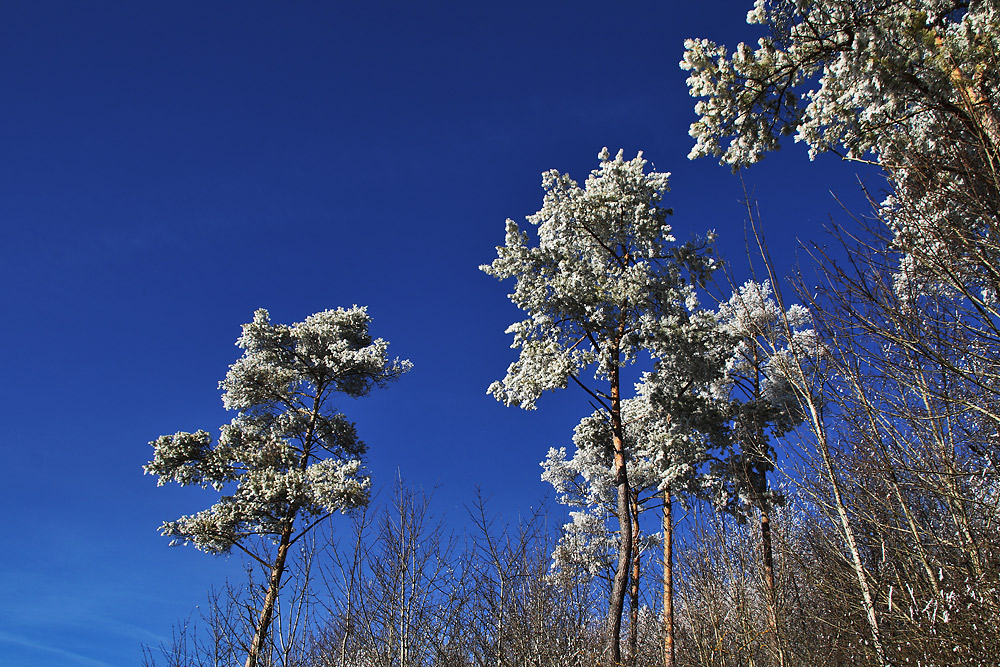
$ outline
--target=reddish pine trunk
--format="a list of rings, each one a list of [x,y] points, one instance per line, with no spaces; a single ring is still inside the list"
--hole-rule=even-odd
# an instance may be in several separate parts
[[[290,523],[282,532],[276,558],[270,573],[268,589],[247,658],[246,667],[257,667],[269,632],[272,617],[279,590],[291,539],[292,528]]]
[[[669,484],[663,491],[664,501],[662,522],[663,536],[663,620],[664,642],[664,667],[674,667],[675,663],[674,628],[672,562],[672,535],[673,531],[672,514],[672,496]]]

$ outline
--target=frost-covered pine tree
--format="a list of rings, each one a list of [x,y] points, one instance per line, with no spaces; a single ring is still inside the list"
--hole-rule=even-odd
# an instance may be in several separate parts
[[[231,367],[220,385],[224,406],[238,415],[222,428],[216,441],[205,431],[162,436],[151,442],[155,457],[143,470],[159,477],[159,485],[171,481],[225,492],[211,508],[163,524],[160,531],[176,544],[190,544],[210,554],[227,554],[234,548],[249,556],[268,572],[268,586],[248,653],[246,667],[256,667],[261,660],[290,547],[331,514],[361,506],[368,502],[369,480],[361,465],[366,446],[357,436],[355,426],[331,404],[337,394],[358,398],[399,378],[412,364],[387,357],[388,342],[369,336],[370,318],[363,306],[319,312],[292,326],[271,324],[267,310],[259,309],[236,343],[245,353]]]
[[[704,465],[718,457],[717,451],[727,443],[728,396],[725,391],[725,368],[733,341],[711,311],[701,308],[693,296],[686,304],[687,316],[666,321],[652,347],[655,361],[654,372],[645,375],[637,390],[648,415],[638,455],[650,461],[657,474],[658,488],[662,503],[663,593],[662,599],[663,655],[664,667],[675,665],[673,595],[673,503],[679,498],[683,503],[687,497],[699,497],[717,505],[723,502],[723,480],[712,466]]]
[[[714,383],[672,385],[669,378],[649,372],[636,387],[637,396],[622,401],[623,438],[629,455],[627,466],[631,490],[630,513],[634,544],[631,565],[629,648],[636,653],[639,606],[639,588],[642,554],[660,543],[663,549],[663,591],[664,665],[673,665],[672,503],[681,494],[702,497],[716,497],[718,481],[705,466],[713,447],[722,442],[727,405],[712,392]],[[616,514],[611,424],[603,411],[597,411],[579,423],[574,434],[575,453],[568,459],[565,448],[551,448],[543,465],[542,479],[554,485],[559,502],[574,508],[553,555],[556,568],[580,568],[593,575],[610,567],[617,549],[616,531],[607,524]],[[662,533],[643,535],[640,531],[640,512],[662,507]],[[722,365],[709,363],[702,366],[710,370],[713,382],[720,379]],[[675,368],[678,378],[684,373]]]
[[[731,435],[736,448],[729,457],[727,468],[734,493],[730,510],[743,517],[749,508],[759,514],[761,542],[761,562],[768,607],[768,622],[779,664],[785,664],[784,651],[778,635],[777,609],[778,605],[774,572],[771,521],[773,507],[783,501],[770,484],[767,475],[774,470],[775,454],[771,439],[780,437],[802,422],[804,415],[788,375],[787,358],[794,346],[813,345],[814,337],[808,310],[795,304],[783,312],[774,299],[769,281],[761,283],[749,281],[734,291],[728,302],[720,304],[717,315],[720,326],[733,342],[723,382],[723,391],[730,397],[729,410],[732,422]]]
[[[999,299],[1000,280],[994,268],[1000,260],[1000,175],[1000,5],[993,0],[907,0],[876,2],[865,0],[757,0],[746,21],[768,30],[755,46],[741,42],[732,52],[708,39],[688,39],[681,67],[689,71],[688,85],[699,117],[689,131],[697,141],[689,157],[713,155],[734,167],[754,163],[779,146],[781,135],[792,135],[809,146],[811,157],[826,150],[857,161],[873,158],[890,176],[896,189],[881,210],[903,255],[899,275],[901,283],[930,287],[944,283],[992,305]]]
[[[646,162],[641,155],[626,161],[621,150],[613,159],[605,147],[599,155],[600,167],[592,172],[583,187],[554,169],[543,174],[544,206],[527,220],[537,228],[537,246],[515,221],[507,219],[505,244],[498,247],[498,258],[481,269],[499,279],[516,279],[510,298],[528,316],[506,329],[514,338],[512,347],[521,351],[502,381],[493,383],[488,391],[503,403],[533,409],[542,392],[566,387],[571,381],[583,388],[606,414],[611,433],[611,455],[620,538],[608,617],[608,658],[621,662],[620,629],[633,546],[633,530],[629,519],[630,487],[622,413],[621,368],[651,349],[665,322],[682,316],[699,283],[715,268],[715,260],[702,241],[677,247],[661,201],[668,186],[668,173],[645,172]]]
[[[664,665],[674,665],[673,634],[673,532],[672,509],[675,500],[693,496],[720,502],[723,480],[706,464],[726,441],[729,404],[724,370],[731,353],[732,339],[719,324],[714,312],[703,308],[693,294],[669,317],[663,319],[649,343],[655,369],[635,385],[636,396],[622,401],[622,422],[631,494],[631,517],[634,543],[631,566],[629,647],[636,648],[641,553],[660,542],[663,550],[663,599]],[[599,410],[579,424],[574,435],[575,453],[567,460],[565,449],[551,449],[544,465],[543,479],[553,484],[561,502],[575,507],[555,555],[556,566],[566,563],[588,566],[592,573],[608,561],[608,547],[614,545],[613,532],[605,520],[618,516],[613,499],[612,433],[607,415]],[[640,535],[639,514],[649,508],[662,508],[661,534]]]

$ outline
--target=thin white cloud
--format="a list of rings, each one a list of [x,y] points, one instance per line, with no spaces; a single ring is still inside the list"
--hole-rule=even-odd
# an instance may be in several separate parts
[[[111,663],[90,657],[65,649],[39,643],[23,637],[0,630],[0,644],[9,644],[39,652],[58,656],[63,659],[72,661],[72,664],[83,665],[88,665],[92,667],[117,667]]]

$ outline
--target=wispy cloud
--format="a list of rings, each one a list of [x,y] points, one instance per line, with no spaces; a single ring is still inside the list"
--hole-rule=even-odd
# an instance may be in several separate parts
[[[74,652],[70,650],[44,644],[0,630],[0,644],[9,644],[41,653],[57,656],[62,659],[72,661],[71,664],[84,665],[95,667],[117,667],[111,663]]]

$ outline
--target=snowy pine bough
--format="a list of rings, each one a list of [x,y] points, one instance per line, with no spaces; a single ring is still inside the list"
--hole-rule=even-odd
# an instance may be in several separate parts
[[[891,232],[894,245],[903,253],[896,278],[901,296],[913,299],[923,292],[948,289],[994,310],[1000,293],[998,225],[1000,213],[1000,47],[1000,5],[992,0],[758,0],[746,20],[768,30],[755,46],[741,42],[733,51],[706,39],[687,39],[681,67],[690,72],[688,84],[698,118],[689,131],[696,141],[689,157],[716,156],[733,168],[757,162],[787,134],[808,145],[810,156],[832,151],[848,159],[874,161],[888,173],[895,191],[881,203],[879,214]]]
[[[702,99],[695,108],[699,118],[689,129],[696,142],[689,157],[713,155],[732,165],[751,164],[778,147],[782,135],[792,135],[809,146],[811,156],[830,150],[858,159],[873,151],[881,160],[898,158],[905,147],[935,151],[941,124],[955,117],[983,130],[994,143],[998,137],[996,112],[985,102],[995,96],[999,75],[995,62],[1000,44],[1000,10],[994,2],[957,0],[757,0],[746,21],[766,28],[769,32],[753,46],[742,42],[730,53],[727,48],[706,39],[687,39],[681,68],[690,72],[688,83],[691,95]]]

